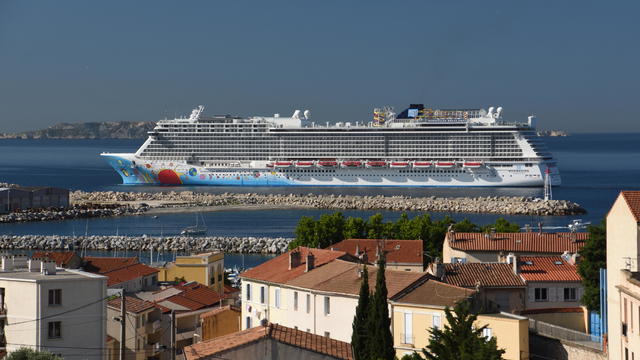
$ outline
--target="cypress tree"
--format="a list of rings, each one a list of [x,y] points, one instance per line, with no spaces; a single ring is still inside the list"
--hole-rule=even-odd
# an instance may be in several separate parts
[[[368,273],[367,266],[363,264],[363,271],[360,291],[358,303],[352,327],[352,337],[351,341],[354,360],[369,360],[368,345],[369,328],[368,327],[369,323],[370,301],[370,297],[368,279]]]
[[[393,360],[395,357],[395,351],[393,345],[393,339],[391,334],[387,298],[388,294],[386,286],[385,273],[385,269],[386,263],[383,254],[378,262],[378,267],[375,292],[372,299],[371,306],[372,310],[369,319],[369,330],[370,334],[369,341],[369,355],[371,359]]]

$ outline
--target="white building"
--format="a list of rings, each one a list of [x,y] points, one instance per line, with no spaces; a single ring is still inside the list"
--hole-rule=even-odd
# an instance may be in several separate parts
[[[9,257],[3,256],[1,260],[0,279],[0,334],[4,334],[0,339],[0,351],[7,353],[23,347],[28,347],[38,350],[45,350],[66,358],[103,359],[105,354],[106,326],[106,277],[81,271],[56,268],[54,262],[43,262],[39,260],[29,260],[21,256]]]
[[[242,330],[258,326],[263,322],[276,323],[285,326],[342,341],[351,342],[352,322],[355,315],[361,281],[361,270],[363,265],[349,261],[354,258],[342,251],[337,251],[300,247],[295,250],[285,253],[242,274]],[[389,298],[430,274],[414,272],[387,270],[385,274]],[[373,292],[375,285],[377,267],[369,266],[369,285]]]

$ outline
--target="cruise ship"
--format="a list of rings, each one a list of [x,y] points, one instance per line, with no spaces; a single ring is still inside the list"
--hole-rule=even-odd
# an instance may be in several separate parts
[[[105,153],[101,154],[122,178],[124,184],[257,186],[478,186],[541,187],[545,185],[559,185],[561,181],[556,162],[535,131],[536,119],[533,115],[521,122],[504,121],[502,107],[483,109],[432,109],[420,104],[414,104],[397,114],[389,107],[375,109],[371,120],[358,122],[316,123],[310,117],[310,112],[296,110],[290,118],[275,114],[269,117],[204,116],[202,105],[194,109],[189,117],[160,120],[136,153]]]

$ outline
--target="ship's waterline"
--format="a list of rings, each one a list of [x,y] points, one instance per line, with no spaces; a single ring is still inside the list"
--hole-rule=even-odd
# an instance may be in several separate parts
[[[508,123],[501,120],[501,110],[431,110],[419,105],[413,105],[397,117],[387,109],[383,112],[377,111],[374,122],[366,124],[342,124],[319,126],[309,122],[307,111],[303,119],[298,111],[291,118],[267,117],[238,118],[227,116],[201,118],[202,107],[196,109],[188,119],[161,120],[137,153],[107,153],[101,154],[122,178],[124,184],[250,186],[410,186],[491,187],[495,186],[530,187],[543,186],[546,177],[551,185],[560,185],[560,175],[555,161],[535,134],[535,119],[531,116],[526,123]]]

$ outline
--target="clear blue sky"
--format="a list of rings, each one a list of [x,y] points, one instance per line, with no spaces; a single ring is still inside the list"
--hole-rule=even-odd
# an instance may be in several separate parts
[[[522,120],[530,113],[538,114],[541,128],[556,128],[576,132],[613,131],[640,131],[640,120],[635,112],[640,92],[640,2],[632,1],[292,1],[0,1],[0,131],[6,132],[41,128],[58,122],[155,120],[177,114],[188,114],[195,105],[204,104],[207,112],[246,115],[289,114],[296,109],[311,109],[316,122],[370,120],[373,106],[393,105],[399,112],[406,104],[420,102],[436,107],[472,107],[505,106],[505,118]]]

